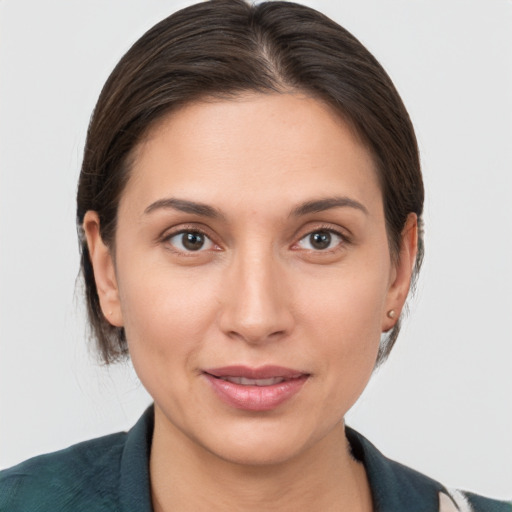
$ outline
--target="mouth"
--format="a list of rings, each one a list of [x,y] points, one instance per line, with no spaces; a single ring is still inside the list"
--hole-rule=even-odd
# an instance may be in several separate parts
[[[311,374],[287,368],[276,366],[267,366],[256,368],[252,368],[244,366],[231,366],[204,370],[203,374],[218,398],[226,404],[237,409],[252,411],[267,411],[277,408],[289,400],[300,391],[305,383],[309,378]]]
[[[215,377],[222,380],[236,384],[247,386],[269,386],[280,383],[285,381],[286,379],[282,377],[276,377],[264,379],[254,379],[243,377],[239,377],[227,376],[225,377]]]

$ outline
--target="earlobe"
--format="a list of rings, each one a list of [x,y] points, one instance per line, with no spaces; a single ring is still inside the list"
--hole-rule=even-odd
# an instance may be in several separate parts
[[[418,221],[416,213],[410,213],[407,218],[403,231],[402,229],[400,252],[393,273],[393,279],[389,287],[384,318],[383,317],[382,331],[386,332],[393,328],[399,317],[408,295],[410,288],[412,276],[414,269],[418,247]]]
[[[89,252],[89,256],[93,267],[96,286],[102,312],[108,322],[113,325],[119,327],[123,326],[123,322],[114,263],[110,249],[103,241],[100,234],[100,221],[97,212],[93,211],[87,211],[84,217],[83,226]]]

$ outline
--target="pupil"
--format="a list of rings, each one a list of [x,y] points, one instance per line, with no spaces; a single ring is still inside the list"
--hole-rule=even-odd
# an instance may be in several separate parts
[[[182,239],[183,246],[189,250],[195,251],[201,249],[204,244],[204,236],[199,233],[187,233],[183,235],[183,241]]]
[[[317,249],[322,250],[328,248],[331,242],[331,233],[324,231],[320,231],[322,232],[317,232],[310,235],[310,241],[312,246]]]

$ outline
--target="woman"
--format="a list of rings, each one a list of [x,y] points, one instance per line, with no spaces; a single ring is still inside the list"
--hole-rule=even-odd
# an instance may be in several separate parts
[[[130,432],[96,440],[25,463],[2,474],[2,510],[510,510],[512,506],[472,495],[449,492],[440,484],[384,458],[365,438],[345,427],[342,419],[364,388],[375,366],[388,356],[398,333],[400,316],[411,282],[421,263],[423,191],[415,137],[407,113],[389,78],[371,55],[348,32],[309,8],[276,2],[253,7],[235,0],[197,4],[164,20],[142,37],[122,59],[105,85],[91,121],[79,184],[77,219],[80,232],[89,317],[105,361],[110,362],[129,354],[142,382],[156,403]]]

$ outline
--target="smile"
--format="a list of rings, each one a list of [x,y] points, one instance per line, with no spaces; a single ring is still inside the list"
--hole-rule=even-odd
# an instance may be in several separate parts
[[[277,377],[264,379],[253,379],[242,377],[217,377],[228,382],[233,382],[231,383],[247,386],[270,386],[285,381],[285,378],[281,377]]]
[[[232,407],[249,411],[266,411],[274,409],[290,399],[300,391],[311,374],[276,366],[267,366],[259,368],[252,368],[241,366],[226,367],[206,370],[203,374],[217,397],[224,403]]]

